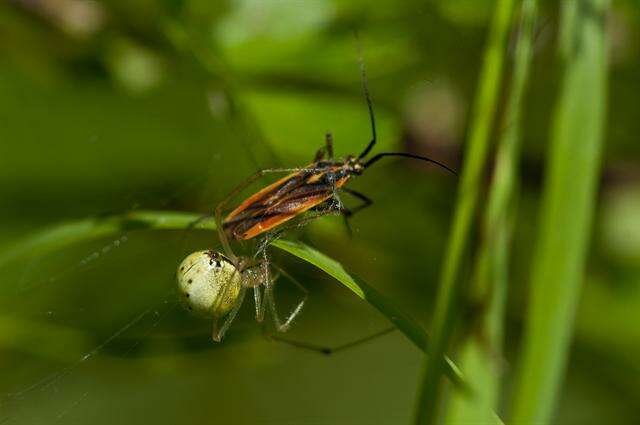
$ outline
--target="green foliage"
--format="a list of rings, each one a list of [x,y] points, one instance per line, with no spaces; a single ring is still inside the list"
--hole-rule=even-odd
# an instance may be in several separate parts
[[[637,95],[640,91],[639,11],[636,0],[539,2],[534,0],[370,1],[193,0],[84,2],[0,1],[0,293],[0,423],[155,423],[407,423],[416,420],[433,423],[640,423],[640,333],[640,199]],[[400,331],[326,358],[261,338],[248,301],[221,345],[210,342],[211,323],[181,309],[175,291],[175,268],[188,253],[219,246],[211,219],[187,227],[200,214],[208,213],[238,183],[259,168],[308,165],[329,130],[334,134],[337,157],[360,152],[371,136],[362,94],[354,29],[360,34],[380,138],[374,151],[406,151],[430,156],[462,172],[459,181],[428,165],[400,159],[382,161],[348,184],[376,202],[351,219],[352,238],[339,217],[324,217],[272,244],[273,260],[310,290],[308,302],[286,337],[318,346],[337,346],[394,324]],[[296,305],[301,293],[284,282],[276,290],[282,315]],[[241,196],[280,176],[269,176]]]
[[[494,119],[503,68],[505,46],[510,27],[513,4],[512,0],[500,0],[496,2],[492,26],[485,50],[483,67],[481,71],[465,155],[452,230],[449,239],[442,271],[433,325],[434,342],[430,351],[431,356],[425,360],[425,369],[418,400],[416,423],[435,423],[438,416],[438,400],[440,399],[442,362],[438,359],[447,352],[456,322],[459,316],[458,298],[464,287],[464,281],[461,275],[465,255],[468,251],[473,229],[473,223],[482,189],[481,183],[490,145],[490,130]]]
[[[560,50],[564,68],[551,136],[551,144],[541,212],[540,229],[532,265],[531,288],[531,303],[527,317],[523,356],[520,366],[520,380],[514,394],[512,418],[515,423],[548,423],[552,417],[566,364],[576,309],[584,276],[596,196],[605,121],[607,90],[607,43],[602,23],[606,15],[608,1],[604,0],[586,0],[568,3],[564,6],[561,27]]]
[[[135,211],[127,214],[68,223],[45,229],[21,241],[15,241],[3,256],[0,256],[0,268],[14,261],[23,260],[25,256],[41,255],[79,243],[101,238],[116,237],[123,232],[146,230],[178,230],[188,228],[192,223],[196,223],[193,228],[214,231],[216,228],[214,220],[199,220],[198,214],[192,214],[168,211]],[[381,313],[421,350],[425,351],[428,347],[428,337],[419,325],[379,292],[363,280],[347,272],[340,263],[303,243],[284,240],[275,240],[272,245],[300,258],[324,271],[335,279],[360,298],[368,302]],[[446,373],[458,386],[465,386],[462,377],[456,366],[450,360],[444,359],[447,366]]]
[[[460,360],[476,396],[472,397],[456,392],[447,411],[447,420],[450,424],[469,422],[476,420],[487,423],[494,421],[499,408],[503,379],[502,367],[505,312],[509,282],[509,272],[508,268],[512,226],[515,221],[514,213],[515,193],[517,185],[517,171],[519,162],[523,100],[528,78],[532,49],[537,4],[535,0],[524,0],[521,5],[511,82],[504,117],[506,127],[499,139],[495,157],[495,165],[481,231],[482,241],[478,249],[472,281],[467,298],[469,305],[477,311],[478,318],[467,327],[469,335],[460,349]]]

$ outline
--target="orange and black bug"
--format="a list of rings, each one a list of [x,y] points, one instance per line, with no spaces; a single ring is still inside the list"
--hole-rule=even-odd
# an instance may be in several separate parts
[[[221,241],[227,253],[231,252],[228,240],[248,240],[267,232],[308,211],[330,203],[324,211],[343,213],[347,217],[373,203],[368,197],[345,186],[352,177],[358,176],[375,163],[384,157],[397,156],[410,158],[433,163],[454,174],[453,170],[442,163],[426,157],[402,152],[382,152],[366,158],[377,142],[375,119],[363,63],[360,62],[364,94],[369,114],[372,133],[372,139],[360,155],[356,156],[351,155],[339,161],[333,158],[333,146],[331,134],[327,134],[325,147],[317,152],[313,162],[304,168],[294,169],[268,169],[259,171],[234,190],[216,209],[216,215]],[[222,211],[230,199],[254,181],[266,173],[288,172],[288,175],[262,189],[245,200],[222,220]],[[345,209],[338,196],[338,192],[348,193],[363,202],[354,210]]]

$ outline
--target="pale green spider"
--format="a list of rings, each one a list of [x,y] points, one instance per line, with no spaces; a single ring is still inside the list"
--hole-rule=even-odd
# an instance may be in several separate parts
[[[263,322],[266,306],[268,305],[276,329],[280,332],[286,332],[293,321],[300,313],[307,299],[308,291],[299,282],[278,267],[278,276],[271,276],[270,264],[266,258],[258,261],[244,257],[238,258],[238,267],[223,254],[210,250],[201,250],[193,253],[186,257],[178,267],[177,280],[182,299],[189,310],[213,318],[213,341],[220,342],[237,314],[244,300],[247,288],[253,288],[257,322]],[[281,274],[296,285],[304,294],[302,299],[288,315],[284,321],[280,320],[274,299],[273,284]],[[264,287],[263,293],[260,287]]]

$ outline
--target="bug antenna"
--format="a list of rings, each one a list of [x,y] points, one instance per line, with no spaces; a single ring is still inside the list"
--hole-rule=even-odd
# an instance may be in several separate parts
[[[384,157],[393,156],[397,156],[410,158],[432,163],[444,169],[457,176],[458,176],[457,172],[445,165],[435,160],[431,159],[427,157],[416,155],[408,153],[396,152],[388,152],[384,153],[379,153],[374,156],[364,163],[364,169],[369,167]]]
[[[370,119],[372,135],[372,139],[371,140],[363,152],[359,155],[358,159],[363,159],[371,150],[374,146],[377,140],[376,131],[375,118],[371,99],[369,91],[368,84],[364,62],[362,45],[357,30],[354,33],[356,40],[358,59],[360,69],[363,92],[366,102]]]

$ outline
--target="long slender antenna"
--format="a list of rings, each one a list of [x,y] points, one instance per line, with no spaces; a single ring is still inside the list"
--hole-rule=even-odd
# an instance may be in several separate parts
[[[368,168],[376,162],[384,157],[391,156],[397,156],[404,157],[421,160],[435,164],[457,176],[458,174],[454,170],[439,162],[430,158],[412,154],[408,153],[396,152],[387,152],[385,153],[379,153],[371,158],[364,164],[364,168]]]
[[[355,36],[356,40],[361,77],[363,91],[367,105],[370,119],[372,134],[372,139],[364,150],[357,158],[362,159],[369,153],[376,143],[377,139],[376,131],[375,118],[371,99],[369,91],[368,84],[363,56],[362,45],[357,31],[355,31]]]

